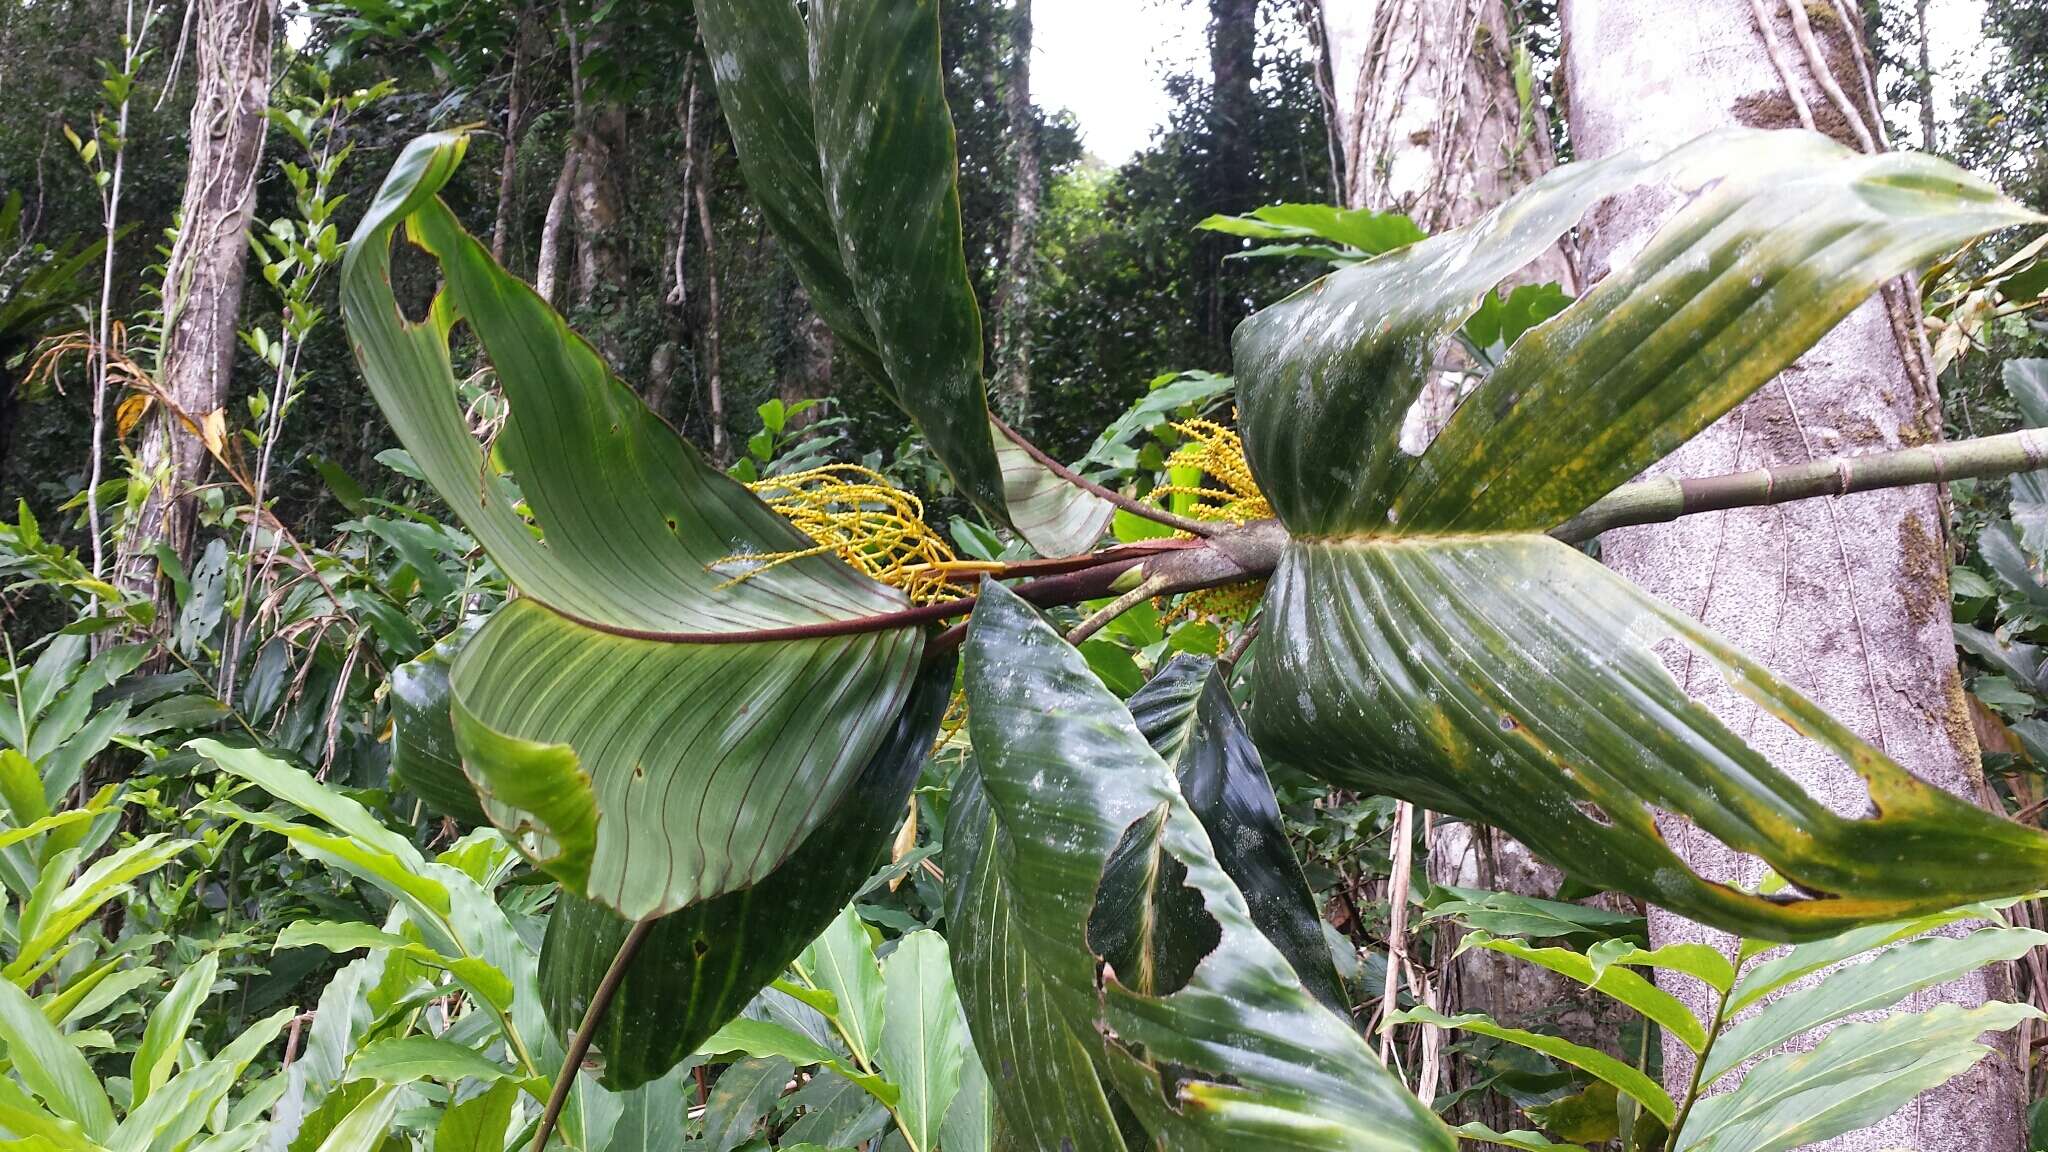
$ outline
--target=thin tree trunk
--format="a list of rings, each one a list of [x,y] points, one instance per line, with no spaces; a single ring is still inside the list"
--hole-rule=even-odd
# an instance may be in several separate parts
[[[561,236],[567,213],[571,186],[575,180],[578,153],[572,141],[565,145],[561,167],[544,217],[538,250],[535,286],[539,295],[551,305],[558,305],[558,288],[561,259]]]
[[[568,219],[582,153],[581,140],[585,127],[585,105],[582,74],[582,44],[565,6],[559,13],[570,69],[570,84],[573,110],[570,128],[564,143],[562,164],[544,217],[538,255],[538,266],[535,283],[538,294],[551,305],[559,307],[558,292],[563,226]]]
[[[575,241],[573,300],[579,311],[593,308],[601,288],[621,292],[624,255],[621,232],[622,194],[616,168],[625,150],[626,122],[624,109],[611,101],[600,101],[591,91],[583,66],[593,56],[608,50],[610,26],[601,24],[580,43],[571,31],[569,38],[574,125],[570,145],[577,157],[569,201]],[[610,358],[616,349],[607,346],[614,335],[608,327],[598,333],[600,345]]]
[[[621,186],[617,169],[624,156],[627,117],[622,107],[609,103],[590,108],[578,116],[585,126],[573,137],[578,156],[570,196],[571,216],[575,234],[574,303],[581,311],[614,301],[625,292]],[[609,328],[599,334],[611,335]]]
[[[1345,191],[1348,187],[1342,138],[1344,115],[1337,102],[1331,27],[1324,0],[1299,0],[1299,20],[1309,36],[1314,68],[1314,80],[1323,117],[1323,123],[1328,164],[1330,197],[1333,202],[1346,203]]]
[[[158,403],[144,433],[138,460],[151,488],[128,527],[120,576],[123,586],[169,607],[170,587],[151,552],[161,542],[189,565],[193,545],[195,502],[192,491],[209,472],[209,455],[201,429],[222,418],[233,362],[257,176],[265,133],[274,22],[273,0],[195,0],[191,29],[196,90],[190,120],[188,177],[181,205],[179,231],[165,268],[166,302],[159,384],[169,404]]]
[[[1545,111],[1532,93],[1525,105],[1515,83],[1513,31],[1502,0],[1381,0],[1332,7],[1325,16],[1346,180],[1346,200],[1350,205],[1406,213],[1427,232],[1441,231],[1475,219],[1555,164]],[[1561,246],[1548,251],[1524,277],[1529,282],[1557,281],[1570,290],[1575,283],[1569,250]]]
[[[997,301],[998,324],[995,345],[996,374],[994,396],[999,413],[1016,428],[1026,426],[1031,402],[1032,336],[1031,327],[1035,239],[1040,210],[1041,186],[1035,112],[1031,96],[1032,0],[1014,0],[1010,16],[1010,56],[1004,80],[1004,97],[1014,189],[1004,277]]]
[[[1601,555],[1618,572],[1704,621],[1916,774],[1962,796],[1981,796],[1982,780],[1952,639],[1943,503],[1931,485],[1711,515],[1607,533]],[[1812,124],[1856,148],[1882,147],[1882,123],[1854,18],[1842,0],[1787,7],[1778,0],[1563,0],[1572,139],[1581,157],[1601,157],[1641,143],[1676,144],[1707,130],[1736,124],[1774,128]],[[1941,437],[1940,412],[1911,289],[1895,286],[1853,313],[1783,375],[1656,468],[1652,475],[1702,475],[1891,448]],[[2024,1067],[2003,1042],[1995,1056],[1876,1127],[1825,1145],[1828,1149],[1914,1148],[1929,1152],[2021,1149]],[[1868,791],[1839,759],[1799,737],[1677,650],[1666,661],[1687,690],[1834,810],[1852,816],[1869,810]],[[1630,258],[1677,203],[1661,190],[1646,190],[1611,201],[1593,214],[1585,232],[1588,275]],[[1762,865],[1681,821],[1666,820],[1665,837],[1703,874],[1745,886],[1760,880]],[[2010,991],[2007,973],[1993,968],[1909,1001],[1979,1003]],[[1730,938],[1653,909],[1652,942],[1708,941],[1727,950]],[[1689,1052],[1666,1037],[1664,1075],[1681,1086],[1691,1067]],[[1670,990],[1700,1008],[1694,986],[1675,980]]]
[[[1928,18],[1929,0],[1916,0],[1915,10],[1917,37],[1918,70],[1915,78],[1918,97],[1923,151],[1936,152],[1938,140],[1937,123],[1930,54]]]
[[[507,254],[515,207],[517,157],[520,138],[525,126],[525,62],[529,47],[531,6],[522,5],[516,18],[509,69],[503,144],[499,177],[498,197],[491,247],[493,259],[503,266]]]
[[[704,376],[712,459],[721,467],[729,461],[723,394],[720,322],[720,296],[715,227],[710,211],[708,188],[710,169],[708,147],[702,133],[693,135],[687,189],[696,211],[704,273],[703,320],[700,330],[703,336]],[[704,89],[699,85],[696,94],[698,99],[703,99]]]
[[[660,306],[663,336],[650,357],[647,389],[643,398],[656,413],[664,413],[671,396],[683,341],[688,294],[687,261],[697,129],[698,85],[696,59],[693,54],[687,62],[684,94],[677,106],[678,123],[681,129],[683,161],[681,187],[672,204],[667,225],[669,258],[664,262],[661,277]]]
[[[1256,33],[1257,0],[1209,0],[1210,21],[1208,31],[1212,87],[1205,134],[1211,157],[1203,210],[1216,213],[1243,213],[1257,206],[1254,139],[1256,115],[1254,87],[1257,78]],[[1219,236],[1199,242],[1204,342],[1218,366],[1228,363],[1230,333],[1247,312],[1241,295],[1228,290],[1224,258],[1232,248]]]

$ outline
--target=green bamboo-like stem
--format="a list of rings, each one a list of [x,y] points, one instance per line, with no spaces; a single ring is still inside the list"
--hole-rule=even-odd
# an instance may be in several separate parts
[[[2031,471],[2048,465],[2048,429],[2026,429],[2012,433],[1865,455],[1830,458],[1799,465],[1692,479],[1659,478],[1623,486],[1549,534],[1570,543],[1584,542],[1611,528],[1670,521],[1686,515],[1742,507],[1767,506],[1795,500]]]

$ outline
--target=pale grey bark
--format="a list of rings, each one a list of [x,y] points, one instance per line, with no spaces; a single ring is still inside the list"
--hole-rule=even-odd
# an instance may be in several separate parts
[[[561,259],[561,240],[577,166],[578,153],[572,141],[565,146],[562,163],[544,217],[538,248],[535,282],[536,292],[551,305],[558,305],[558,290]]]
[[[1912,771],[1960,795],[1981,796],[1978,754],[1959,679],[1951,633],[1943,504],[1936,488],[1927,486],[1713,514],[1607,534],[1602,558],[1628,578],[1701,619]],[[1675,144],[1718,126],[1815,127],[1855,147],[1882,146],[1882,126],[1849,6],[1836,0],[1784,5],[1778,0],[1562,0],[1572,138],[1580,157],[1600,157],[1643,142]],[[1941,436],[1941,424],[1910,290],[1895,288],[1861,307],[1777,380],[1654,469],[1650,475],[1701,476],[1920,443]],[[1879,1126],[1823,1147],[1955,1152],[2022,1148],[2023,1072],[2007,1048]],[[1871,803],[1861,783],[1840,761],[1795,734],[1676,649],[1666,663],[1688,691],[1838,812],[1864,814]],[[1667,193],[1648,191],[1618,198],[1593,213],[1584,236],[1588,279],[1630,259],[1676,203]],[[1755,884],[1763,866],[1680,821],[1667,820],[1665,834],[1697,870],[1732,883]],[[2005,974],[1994,969],[1919,999],[1977,1003],[2009,992]],[[1730,939],[1668,914],[1652,913],[1654,943],[1701,939],[1727,949]],[[1667,1039],[1665,1075],[1681,1088],[1690,1066],[1687,1052]],[[1674,980],[1671,991],[1697,1001],[1696,987]]]
[[[179,215],[179,229],[165,268],[165,314],[158,384],[163,394],[147,423],[138,455],[150,491],[127,527],[119,575],[122,585],[167,607],[170,588],[153,555],[155,544],[166,544],[189,567],[196,509],[193,491],[211,469],[203,429],[222,420],[234,358],[256,183],[264,139],[271,74],[273,0],[195,0],[190,26],[196,92],[190,117],[188,174]]]
[[[576,134],[573,144],[578,153],[570,196],[571,215],[575,233],[574,298],[577,309],[588,309],[600,302],[600,294],[622,291],[624,265],[622,195],[617,168],[623,161],[626,131],[625,109],[617,105],[607,104],[589,109],[586,126]],[[608,327],[601,335],[611,336]]]
[[[1533,91],[1525,102],[1515,85],[1513,33],[1502,0],[1371,0],[1328,5],[1324,13],[1348,204],[1410,215],[1425,231],[1440,231],[1471,221],[1550,168],[1555,161],[1544,111]],[[1548,253],[1524,276],[1529,282],[1558,281],[1570,289],[1574,284],[1569,251],[1562,246]]]
[[[565,9],[563,19],[571,65],[572,123],[568,148],[574,162],[565,161],[565,173],[570,173],[567,203],[574,236],[573,302],[579,310],[592,308],[601,289],[619,290],[624,262],[621,225],[622,195],[617,172],[626,146],[626,120],[624,108],[593,93],[584,76],[584,63],[609,51],[610,26],[601,24],[579,39]],[[613,333],[608,325],[597,333],[597,343],[609,358],[614,356]]]
[[[1032,359],[1031,302],[1036,279],[1033,258],[1042,195],[1034,109],[1031,96],[1032,0],[1013,0],[1010,16],[1010,59],[1005,68],[1004,97],[1009,155],[1014,181],[1011,224],[1005,258],[1004,276],[997,298],[997,326],[994,345],[995,376],[992,398],[1000,415],[1014,426],[1025,427],[1030,408]]]

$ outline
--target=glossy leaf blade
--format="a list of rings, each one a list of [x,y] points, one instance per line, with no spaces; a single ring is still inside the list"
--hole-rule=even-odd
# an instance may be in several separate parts
[[[1060,477],[999,429],[991,428],[1002,477],[1010,522],[1040,556],[1061,557],[1086,553],[1102,538],[1116,510],[1107,500]]]
[[[1179,1149],[1242,1147],[1287,1129],[1299,1147],[1450,1149],[1450,1132],[1383,1070],[1349,1022],[1319,1005],[1251,919],[1242,895],[1217,863],[1208,835],[1182,799],[1171,772],[1081,656],[1014,594],[988,583],[974,613],[965,652],[970,725],[983,800],[971,801],[968,819],[986,814],[982,836],[967,836],[966,876],[998,901],[963,899],[955,965],[968,1005],[970,1027],[995,1091],[1002,1120],[1033,1147],[1116,1147],[1097,1134],[1089,1145],[1032,1115],[1040,1099],[1018,1095],[1018,1069],[1006,1059],[1023,1044],[1061,1060],[1066,1079],[1081,1086],[1107,1084],[1154,1140]],[[1090,914],[1112,860],[1133,842],[1180,870],[1218,941],[1176,990],[1128,985],[1129,968],[1098,974],[1099,957],[1088,948]],[[1042,994],[1020,1004],[1016,985],[996,982],[1006,960],[1028,957]],[[1090,1114],[1101,1128],[1113,1118],[1105,1093]],[[1044,1024],[1027,1012],[1040,1005],[1053,1011]],[[991,904],[1007,915],[989,925]]]
[[[1127,703],[1134,722],[1174,773],[1180,792],[1209,835],[1221,867],[1244,894],[1254,923],[1285,957],[1306,988],[1333,1012],[1348,1013],[1349,1008],[1306,877],[1288,842],[1282,816],[1257,748],[1253,745],[1228,691],[1228,673],[1212,659],[1180,654],[1168,661]]]
[[[633,1088],[662,1076],[735,1016],[828,925],[880,858],[926,758],[953,685],[952,660],[927,667],[883,747],[877,750],[831,816],[775,871],[755,885],[687,907],[660,919],[626,973],[594,1042],[604,1059],[604,1083],[615,1089]],[[590,998],[631,926],[604,907],[564,893],[551,914],[539,964],[542,994],[553,1028],[566,1034],[579,1026]]]
[[[978,1053],[991,1086],[999,1130],[1006,1124],[1019,1147],[1050,1152],[1066,1147],[1121,1152],[1127,1147],[1115,1110],[1088,1043],[1090,1034],[1073,1030],[1055,999],[1057,987],[1048,975],[1055,966],[1071,981],[1070,955],[1038,952],[1026,943],[1016,909],[1016,882],[1004,864],[1015,848],[991,808],[978,769],[970,763],[955,782],[946,835],[947,923],[956,981]],[[1004,1100],[1016,1115],[1003,1113]]]
[[[748,190],[793,265],[811,301],[843,349],[880,384],[889,380],[848,276],[825,194],[813,107],[808,29],[798,5],[788,0],[697,0],[698,27],[707,47],[719,100]]]
[[[904,936],[883,964],[885,1012],[879,1046],[883,1070],[902,1091],[897,1107],[899,1125],[914,1148],[931,1148],[960,1086],[963,1057],[970,1057],[946,942],[938,933],[923,929]]]
[[[1776,376],[1883,283],[1977,237],[2038,219],[1990,185],[1937,158],[1909,151],[1862,155],[1809,133],[1751,133],[1707,138],[1694,148],[1741,147],[1740,162],[1717,166],[1718,180],[1667,221],[1644,249],[1550,323],[1531,330],[1459,410],[1407,478],[1389,510],[1404,532],[1548,531],[1661,459]]]
[[[1502,1040],[1544,1054],[1584,1071],[1631,1097],[1653,1115],[1668,1124],[1676,1119],[1676,1104],[1654,1080],[1640,1070],[1596,1048],[1576,1044],[1561,1037],[1500,1025],[1482,1014],[1467,1014],[1451,1017],[1427,1008],[1417,1008],[1396,1013],[1389,1018],[1392,1023],[1420,1023],[1447,1029],[1457,1029]]]
[[[1253,676],[1261,706],[1253,718],[1262,748],[1355,788],[1384,792],[1501,828],[1583,881],[1632,893],[1696,920],[1768,939],[1815,939],[1854,926],[2037,888],[2048,873],[2048,837],[1974,807],[1911,776],[1755,664],[1578,552],[1543,536],[1291,544],[1265,597],[1267,628]],[[1836,816],[1682,691],[1651,646],[1665,636],[1681,642],[1766,712],[1839,755],[1869,786],[1878,815],[1863,820]],[[1684,814],[1704,833],[1763,859],[1811,896],[1767,899],[1708,882],[1693,874],[1657,830],[1657,811]]]
[[[451,679],[457,700],[456,733],[466,770],[500,827],[516,833],[528,822],[559,840],[570,822],[578,839],[593,839],[584,892],[631,919],[662,913],[753,884],[772,872],[823,819],[882,742],[906,699],[922,648],[921,636],[910,630],[748,644],[674,644],[596,633],[521,600],[495,615],[458,657]],[[565,774],[558,791],[541,791],[536,752],[526,744],[592,748],[598,757]]]
[[[698,13],[721,99],[750,189],[763,198],[767,216],[827,323],[917,424],[964,493],[991,515],[1005,516],[1003,478],[990,432],[981,370],[983,346],[979,311],[967,273],[957,186],[958,158],[939,54],[938,5],[930,0],[823,0],[800,12],[793,0],[699,0]]]
[[[1997,919],[1998,905],[1979,905],[1966,908],[1957,908],[1898,922],[1867,925],[1842,934],[1792,946],[1770,958],[1748,965],[1732,991],[1726,1011],[1732,1016],[1810,974],[1852,958],[1948,925],[1975,919]],[[1742,951],[1753,955],[1768,950],[1768,944],[1745,940]]]
[[[809,541],[662,423],[533,290],[498,267],[435,197],[461,158],[463,138],[443,134],[420,137],[401,154],[352,240],[343,278],[344,312],[366,382],[416,463],[473,535],[526,596],[597,628],[661,634],[732,633],[858,617],[904,607],[902,596],[823,555],[787,563],[734,585],[732,555],[808,548]],[[510,466],[542,532],[539,539],[519,514],[464,421],[449,360],[449,329],[465,322],[481,341],[512,412],[493,448]],[[438,261],[447,283],[430,317],[414,323],[402,315],[390,285],[390,245],[400,225]]]
[[[1482,947],[1552,971],[1611,998],[1651,1020],[1696,1053],[1707,1047],[1707,1031],[1682,1002],[1644,977],[1617,964],[1599,968],[1587,956],[1567,948],[1534,948],[1515,940],[1487,939],[1475,934],[1466,938],[1465,947]]]
[[[1233,361],[1247,458],[1262,490],[1291,531],[1302,537],[1379,528],[1401,478],[1414,463],[1400,451],[1400,425],[1433,369],[1436,349],[1503,279],[1547,249],[1598,200],[1658,172],[1653,154],[1637,150],[1590,162],[1559,166],[1473,226],[1429,238],[1325,277],[1243,322],[1233,335]]]
[[[393,729],[391,767],[392,773],[434,811],[473,826],[490,822],[462,768],[450,711],[449,669],[470,631],[437,643],[432,649],[393,669],[389,681]]]
[[[1739,130],[1710,135],[1665,153],[1639,149],[1557,168],[1475,223],[1332,275],[1244,322],[1233,341],[1249,463],[1283,521],[1298,536],[1548,530],[1664,456],[1772,377],[1887,278],[1975,236],[2036,219],[1988,185],[1939,160],[1915,154],[1858,155],[1813,133]],[[1681,209],[1626,268],[1523,338],[1419,459],[1399,448],[1402,421],[1436,364],[1436,352],[1499,282],[1550,245],[1600,199],[1641,183],[1708,189]]]

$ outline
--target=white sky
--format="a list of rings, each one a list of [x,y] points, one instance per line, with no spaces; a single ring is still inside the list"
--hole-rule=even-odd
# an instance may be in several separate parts
[[[1163,87],[1164,74],[1206,61],[1206,4],[1198,0],[1033,0],[1033,41],[1032,84],[1035,103],[1050,111],[1071,110],[1081,125],[1084,147],[1106,163],[1119,164],[1145,145],[1153,129],[1166,123],[1171,106]]]
[[[1200,0],[1033,0],[1034,34],[1033,84],[1035,101],[1049,110],[1069,109],[1080,123],[1085,147],[1106,163],[1119,164],[1144,146],[1154,129],[1164,125],[1171,108],[1162,83],[1166,72],[1206,68],[1205,26],[1208,6]],[[1957,91],[1969,88],[1987,63],[1980,31],[1984,0],[1932,0],[1929,9],[1931,52],[1939,98],[1946,105]],[[1901,108],[1893,114],[1900,123],[1917,123],[1917,114]],[[1370,0],[1329,0],[1335,3],[1366,3]]]

